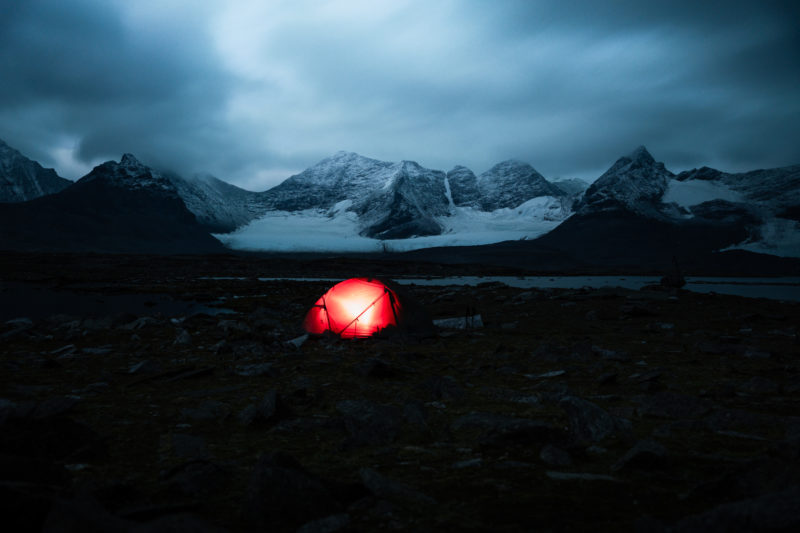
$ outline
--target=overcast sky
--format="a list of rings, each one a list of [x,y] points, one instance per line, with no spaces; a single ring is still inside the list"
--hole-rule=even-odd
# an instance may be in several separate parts
[[[365,1],[35,0],[0,0],[0,138],[67,178],[77,179],[98,163],[131,152],[148,164],[185,173],[206,172],[250,190],[264,190],[340,149],[387,161],[414,160],[426,167],[447,170],[460,163],[480,173],[501,160],[513,158],[528,162],[547,177],[596,178],[620,156],[643,144],[674,172],[706,164],[730,172],[800,163],[800,2],[739,1],[475,1],[419,0]]]

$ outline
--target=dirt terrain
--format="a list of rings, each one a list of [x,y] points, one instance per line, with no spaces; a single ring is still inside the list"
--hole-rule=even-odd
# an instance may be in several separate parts
[[[438,337],[353,340],[302,337],[302,317],[331,282],[259,281],[258,277],[323,277],[517,274],[513,270],[354,260],[291,260],[212,256],[176,257],[7,254],[0,256],[0,292],[4,316],[0,329],[0,496],[7,531],[370,531],[378,529],[413,531],[790,531],[800,527],[800,303],[664,290],[522,290],[491,283],[473,287],[409,287],[434,318],[463,316],[468,308],[480,313],[484,326],[466,330],[440,330]],[[47,307],[58,295],[95,303],[76,315]]]

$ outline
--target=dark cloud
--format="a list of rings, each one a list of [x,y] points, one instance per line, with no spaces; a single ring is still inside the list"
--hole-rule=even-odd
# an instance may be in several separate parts
[[[4,8],[0,32],[0,137],[46,164],[76,169],[130,151],[149,163],[187,172],[206,171],[250,188],[263,189],[341,148],[388,160],[415,159],[427,166],[444,169],[464,163],[479,173],[500,160],[514,157],[528,161],[546,176],[597,177],[620,155],[643,143],[673,171],[706,164],[733,171],[800,163],[800,101],[797,97],[800,5],[796,2],[645,2],[628,0],[612,2],[479,2],[321,2],[140,2],[31,0]]]

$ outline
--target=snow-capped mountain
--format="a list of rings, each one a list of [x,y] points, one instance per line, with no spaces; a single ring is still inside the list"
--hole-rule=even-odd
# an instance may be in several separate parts
[[[458,166],[447,173],[425,168],[412,161],[393,163],[367,158],[351,152],[339,152],[260,195],[259,201],[267,209],[262,218],[232,234],[217,236],[232,247],[255,249],[314,249],[317,245],[329,250],[335,241],[342,246],[341,250],[369,250],[386,245],[395,250],[449,243],[470,244],[522,238],[533,238],[552,228],[570,214],[571,200],[567,194],[547,181],[529,165],[516,161],[504,161],[478,177],[466,167]],[[286,242],[286,235],[292,235],[297,227],[303,227],[303,237]],[[328,236],[322,240],[310,237],[310,233]]]
[[[565,179],[555,179],[551,181],[552,184],[564,192],[568,196],[576,198],[581,197],[591,184],[581,179],[575,178],[567,178]]]
[[[356,204],[376,188],[381,188],[391,180],[393,164],[368,158],[355,153],[341,151],[298,174],[290,177],[275,187],[261,194],[261,201],[266,209],[285,211],[295,211],[307,209],[328,209],[344,199]]]
[[[576,209],[577,214],[587,214],[597,212],[625,209],[640,215],[662,217],[661,200],[674,174],[667,170],[662,162],[656,162],[644,146],[640,146],[631,153],[620,158],[586,190]]]
[[[4,141],[0,140],[0,202],[23,202],[58,192],[71,185],[72,181],[62,178],[52,169],[45,169],[38,163],[29,159],[13,148],[7,145]]]
[[[424,168],[414,162],[389,163],[367,158],[351,152],[339,152],[260,195],[262,205],[277,211],[328,210],[347,202],[345,209],[356,214],[359,222],[359,234],[376,239],[399,238],[438,234],[443,229],[434,217],[447,215],[450,205],[446,194],[445,173]]]
[[[97,182],[127,190],[143,190],[178,199],[178,192],[176,187],[166,176],[146,166],[137,159],[132,154],[126,153],[122,157],[119,163],[112,161],[105,162],[97,166],[88,174],[77,181],[75,185],[85,186],[90,183]]]
[[[771,254],[800,257],[800,165],[753,171],[742,173],[727,173],[707,167],[681,172],[671,184],[663,198],[663,202],[673,202],[688,209],[690,216],[731,220],[736,219],[746,221],[751,229],[749,237],[740,243],[735,243],[730,247]]]
[[[221,244],[199,225],[194,215],[188,211],[175,186],[160,173],[144,165],[130,154],[125,154],[119,163],[112,161],[101,164],[71,186],[59,192],[22,203],[0,204],[0,227],[5,228],[0,234],[0,249],[60,251],[171,253],[206,253],[223,251]]]
[[[472,170],[466,167],[458,165],[447,173],[447,180],[452,200],[455,206],[480,208],[481,202],[481,196],[478,187],[478,179]]]
[[[502,208],[513,208],[533,198],[547,196],[556,197],[565,196],[564,192],[549,182],[529,164],[515,160],[508,160],[497,164],[479,176],[477,182],[481,208],[485,211],[492,211]]]
[[[174,173],[165,173],[188,209],[196,216],[199,223],[205,228],[212,232],[229,232],[248,223],[264,213],[264,209],[260,201],[259,193],[248,191],[218,179],[208,174],[199,174],[186,178]]]
[[[654,159],[644,147],[639,147],[632,153],[619,159],[594,183],[589,187],[577,205],[575,215],[536,242],[571,254],[584,261],[601,260],[611,264],[632,264],[644,258],[668,265],[671,256],[687,259],[691,257],[734,248],[772,254],[800,257],[800,224],[796,221],[800,206],[800,166],[735,174],[728,174],[705,167],[675,175]]]

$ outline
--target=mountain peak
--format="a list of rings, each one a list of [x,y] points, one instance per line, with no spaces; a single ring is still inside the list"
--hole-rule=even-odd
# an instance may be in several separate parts
[[[627,158],[631,160],[642,160],[652,162],[656,162],[652,156],[649,152],[644,145],[640,145],[627,155]]]
[[[0,139],[0,202],[22,202],[58,192],[69,186],[72,182],[58,176],[53,169],[45,169],[37,162],[29,159],[17,150]]]
[[[144,165],[132,154],[128,153],[124,153],[121,158],[120,165],[125,167],[132,168],[144,168]]]

